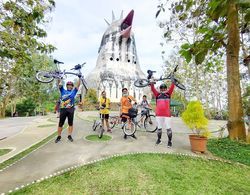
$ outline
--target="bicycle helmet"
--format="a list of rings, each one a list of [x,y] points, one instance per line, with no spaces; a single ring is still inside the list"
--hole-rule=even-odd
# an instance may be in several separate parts
[[[72,81],[68,81],[66,84],[66,85],[70,85],[74,86],[74,85]]]
[[[160,89],[167,89],[167,85],[164,83],[163,82],[160,86]]]

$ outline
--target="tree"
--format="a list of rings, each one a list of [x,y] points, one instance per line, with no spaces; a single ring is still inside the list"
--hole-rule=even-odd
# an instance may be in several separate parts
[[[243,119],[242,121],[243,114],[241,94],[239,70],[239,51],[240,47],[239,32],[239,18],[238,14],[242,7],[246,8],[250,8],[250,2],[238,0],[202,0],[198,1],[188,0],[180,0],[172,4],[172,8],[173,12],[177,13],[179,17],[179,21],[187,21],[197,17],[199,17],[199,26],[195,26],[198,38],[194,43],[184,43],[180,52],[183,57],[189,62],[190,60],[190,56],[195,58],[196,64],[202,64],[203,62],[210,53],[223,56],[224,51],[226,50],[226,56],[228,97],[228,102],[229,116],[228,125],[229,135],[231,139],[246,139],[246,134]],[[248,27],[250,18],[250,9],[244,9],[244,18]],[[190,12],[190,16],[186,14]]]
[[[89,89],[88,90],[88,91],[85,97],[85,100],[84,101],[94,104],[96,104],[98,101],[97,93],[95,89],[91,88]]]
[[[34,84],[33,76],[35,71],[33,66],[25,66],[30,63],[34,53],[40,54],[43,53],[50,53],[55,49],[52,45],[41,42],[40,38],[46,37],[46,33],[44,29],[42,29],[43,24],[47,23],[48,19],[46,13],[54,8],[56,3],[52,0],[46,0],[42,1],[38,0],[14,0],[16,1],[6,0],[0,5],[0,77],[1,75],[0,84],[0,93],[1,97],[0,108],[0,117],[4,117],[7,104],[16,97],[20,97],[27,94],[21,94],[27,91],[25,87],[26,84],[30,90],[29,84]]]

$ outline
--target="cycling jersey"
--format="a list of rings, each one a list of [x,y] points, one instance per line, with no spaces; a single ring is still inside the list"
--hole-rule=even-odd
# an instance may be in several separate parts
[[[170,87],[166,93],[160,93],[155,89],[154,84],[151,84],[151,89],[153,93],[156,98],[156,116],[171,117],[170,104],[171,95],[173,91],[175,86],[173,82]]]
[[[78,90],[79,89],[75,88],[71,90],[65,90],[62,85],[59,89],[60,89],[61,95],[61,108],[70,108],[74,107],[74,103],[76,94]]]
[[[120,101],[121,105],[121,112],[124,113],[128,113],[128,111],[131,107],[132,109],[132,104],[131,102],[136,100],[131,96],[129,96],[125,97],[127,96],[123,96]]]
[[[143,107],[141,108],[148,108],[149,104],[147,100],[144,101],[143,99],[140,105]]]
[[[99,106],[102,107],[103,107],[104,104],[106,106],[102,109],[100,109],[100,114],[108,114],[111,112],[109,111],[110,105],[110,100],[111,99],[107,98],[100,97],[99,102],[100,102]]]

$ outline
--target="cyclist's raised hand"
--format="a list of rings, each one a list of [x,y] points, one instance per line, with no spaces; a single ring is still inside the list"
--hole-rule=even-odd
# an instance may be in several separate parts
[[[155,84],[155,80],[152,76],[149,80],[149,84]]]

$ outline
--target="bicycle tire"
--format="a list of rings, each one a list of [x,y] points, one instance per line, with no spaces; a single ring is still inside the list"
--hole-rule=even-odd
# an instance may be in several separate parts
[[[132,120],[131,122],[131,126],[130,128],[128,122],[126,122],[123,126],[123,128],[122,128],[125,135],[130,136],[134,134],[135,134],[136,130],[136,125]]]
[[[149,85],[149,80],[145,79],[136,79],[138,80],[134,81],[134,86],[139,87],[140,88],[145,87]]]
[[[98,125],[97,124],[96,120],[94,120],[94,122],[92,126],[92,130],[95,131]]]
[[[40,72],[37,72],[35,76],[38,81],[42,83],[49,83],[53,81],[54,79],[52,75],[51,76],[49,72],[38,71]]]
[[[103,136],[104,130],[105,129],[101,126],[103,125],[100,125],[99,129],[99,133],[98,136],[100,140]]]
[[[176,86],[180,89],[182,90],[186,90],[186,87],[182,84],[175,78],[174,77],[174,81],[173,81],[175,85]]]
[[[149,116],[145,118],[144,123],[144,127],[146,130],[146,132],[154,133],[157,129],[156,119],[155,115],[150,114]]]

